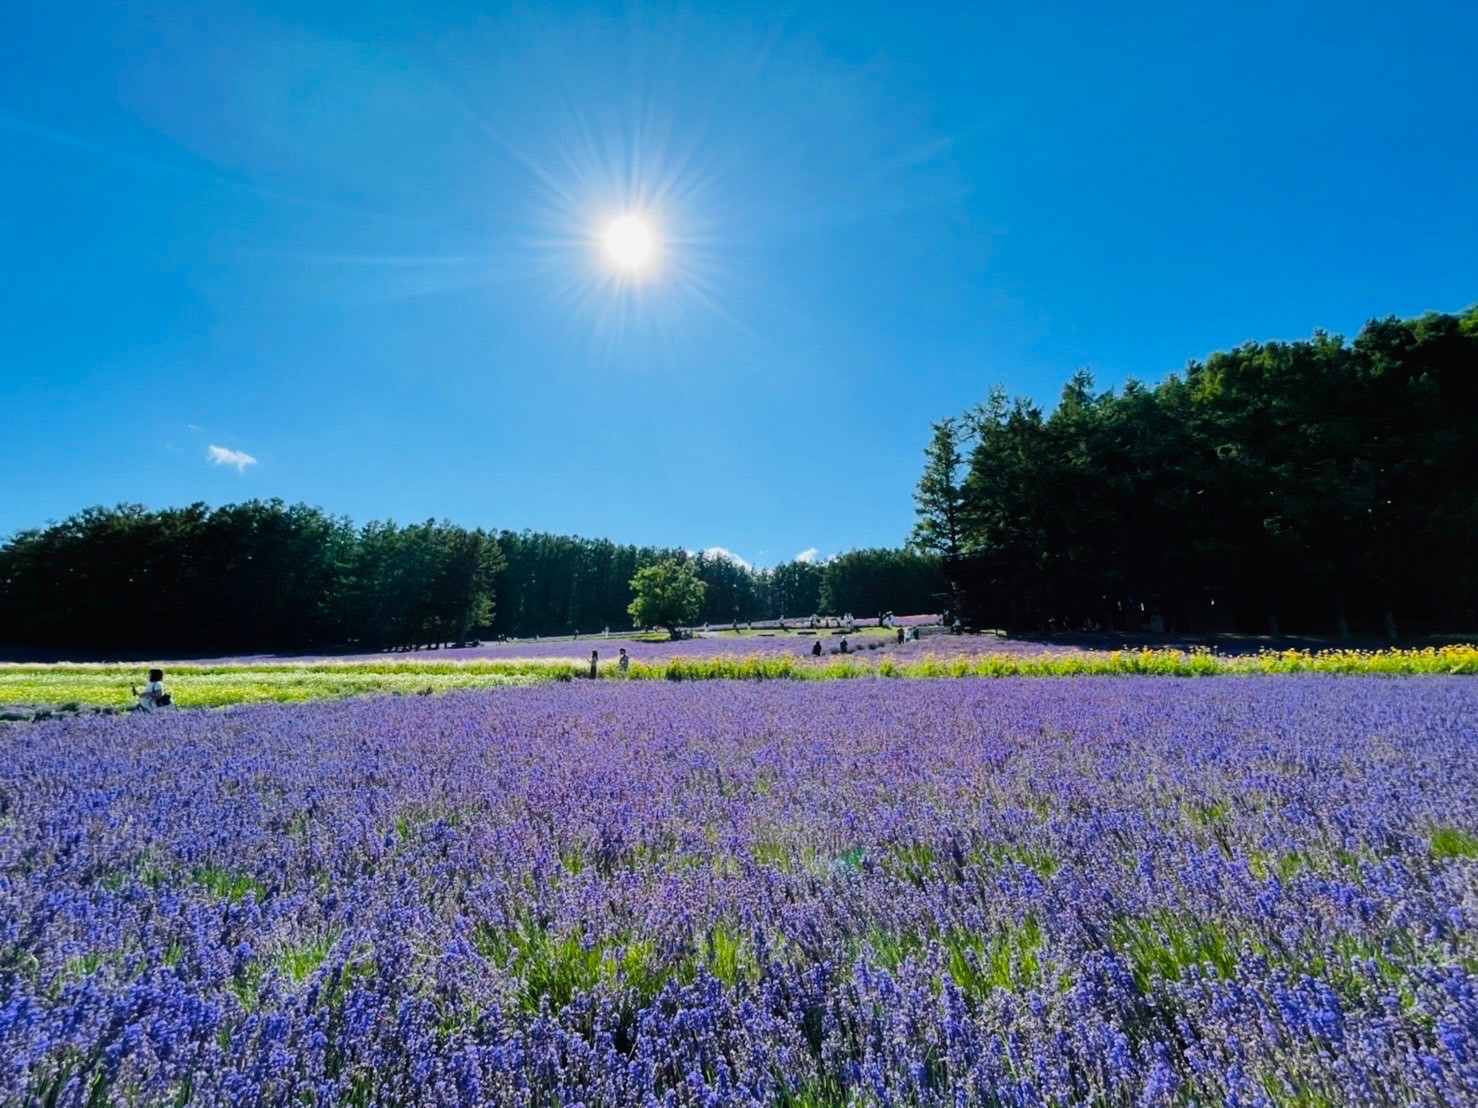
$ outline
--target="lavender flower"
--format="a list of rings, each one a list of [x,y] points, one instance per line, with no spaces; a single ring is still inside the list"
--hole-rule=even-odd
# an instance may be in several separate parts
[[[0,1102],[42,1102],[672,1105],[865,1104],[1471,1103],[1478,1098],[1478,956],[1471,835],[1478,830],[1478,685],[1466,678],[1304,678],[737,683],[600,682],[153,717],[100,717],[12,727],[0,752]]]

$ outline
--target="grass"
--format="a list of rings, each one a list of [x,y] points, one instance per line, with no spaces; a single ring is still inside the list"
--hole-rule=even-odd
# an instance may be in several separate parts
[[[748,938],[737,928],[721,922],[696,938],[690,949],[663,957],[655,941],[629,934],[600,939],[575,933],[554,934],[533,918],[522,918],[502,927],[484,923],[475,930],[474,943],[481,954],[493,964],[503,967],[519,985],[517,1000],[522,1009],[536,1014],[546,1002],[556,1011],[602,984],[617,987],[626,997],[631,1013],[648,1006],[669,983],[691,983],[701,966],[726,985],[733,988],[743,979],[756,980],[761,972]]]
[[[1462,857],[1471,858],[1478,858],[1478,836],[1459,828],[1442,826],[1435,828],[1431,835],[1431,852],[1434,858],[1439,860]]]
[[[1127,959],[1138,987],[1148,991],[1155,977],[1178,982],[1189,967],[1212,968],[1221,978],[1229,980],[1235,976],[1238,948],[1227,927],[1219,921],[1158,911],[1147,917],[1128,917],[1118,920],[1111,929],[1110,944]]]
[[[931,943],[938,945],[945,973],[968,998],[982,999],[998,988],[1023,992],[1041,983],[1044,936],[1040,922],[1030,914],[1015,924],[1005,924],[989,935],[959,926],[899,932],[877,927],[865,930],[853,940],[846,954],[849,960],[865,955],[874,965],[895,972],[908,960],[924,958]],[[936,980],[936,986],[942,985],[942,978]]]
[[[216,707],[255,702],[295,702],[367,695],[440,693],[456,689],[497,687],[553,679],[570,679],[585,668],[564,660],[521,660],[517,661],[301,663],[173,666],[168,671],[166,685],[182,707]],[[129,687],[142,681],[138,665],[0,665],[0,704],[72,705],[131,707],[135,702]]]
[[[213,897],[239,903],[250,893],[259,902],[263,899],[266,892],[265,887],[248,874],[213,866],[208,866],[196,871],[193,878]]]
[[[1255,655],[1225,656],[1206,650],[1145,649],[1105,652],[897,657],[864,653],[816,661],[797,655],[725,655],[677,657],[655,661],[633,660],[625,680],[812,680],[878,678],[1131,676],[1204,677],[1231,675],[1307,673],[1385,675],[1478,674],[1478,645],[1454,644],[1419,649],[1295,651],[1265,651]],[[580,678],[589,673],[586,663],[562,659],[427,661],[406,659],[377,661],[179,665],[170,668],[166,681],[181,706],[215,707],[254,702],[294,702],[362,695],[423,694]],[[130,707],[134,702],[128,687],[143,680],[139,665],[65,664],[0,664],[0,704]],[[614,660],[600,663],[601,677],[618,679]]]
[[[289,946],[279,952],[274,959],[274,964],[295,986],[299,986],[311,977],[327,959],[337,939],[335,935],[306,941],[296,946]]]

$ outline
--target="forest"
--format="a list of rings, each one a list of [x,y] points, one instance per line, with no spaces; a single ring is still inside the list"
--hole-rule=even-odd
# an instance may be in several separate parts
[[[448,522],[357,524],[314,507],[269,501],[152,510],[138,505],[89,508],[58,523],[19,532],[0,545],[0,645],[84,652],[260,652],[344,648],[369,651],[481,639],[628,630],[633,576],[662,559],[692,560],[706,587],[699,622],[713,624],[815,614],[958,611],[973,626],[1025,631],[1082,630],[1405,635],[1478,628],[1478,306],[1461,313],[1371,321],[1352,342],[1320,331],[1302,341],[1251,343],[1191,364],[1152,387],[1131,378],[1120,390],[1099,391],[1086,370],[1071,377],[1051,413],[998,387],[977,408],[934,424],[916,497],[918,524],[904,548],[864,550],[757,570],[723,556],[526,531],[470,529]]]
[[[797,562],[757,571],[723,556],[539,533],[468,529],[448,522],[355,524],[311,506],[255,501],[212,509],[204,504],[155,511],[138,505],[90,508],[58,523],[20,533],[0,547],[0,645],[82,652],[261,652],[345,648],[371,651],[482,639],[630,630],[631,580],[638,570],[666,558],[693,562],[706,587],[699,621],[719,625],[785,615],[801,618],[820,612],[926,611],[937,607],[946,587],[937,555],[910,550],[855,550],[823,563]]]
[[[919,519],[913,542],[943,557],[957,602],[971,623],[1005,628],[1281,632],[1398,635],[1475,629],[1478,620],[1478,306],[1461,313],[1371,321],[1352,342],[1319,331],[1304,341],[1250,343],[1190,365],[1152,388],[1132,379],[1119,391],[1098,391],[1087,371],[1072,376],[1051,413],[998,387],[974,410],[935,423],[916,497]]]

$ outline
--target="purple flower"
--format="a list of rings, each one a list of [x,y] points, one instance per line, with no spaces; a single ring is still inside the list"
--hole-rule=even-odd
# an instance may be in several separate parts
[[[1478,1083],[1478,981],[1472,968],[1468,860],[1432,857],[1433,829],[1478,827],[1478,685],[1470,679],[1291,678],[1184,682],[1149,679],[742,683],[583,682],[485,692],[21,725],[6,732],[0,767],[0,1102],[132,1097],[142,1102],[322,1102],[760,1105],[781,1099],[935,1105],[1103,1102],[1263,1104],[1308,1093],[1350,1103],[1468,1102]]]

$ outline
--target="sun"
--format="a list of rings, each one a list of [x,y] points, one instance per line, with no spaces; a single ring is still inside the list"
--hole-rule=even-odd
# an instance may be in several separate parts
[[[607,253],[611,260],[622,267],[633,270],[639,269],[650,259],[654,249],[654,241],[651,229],[647,222],[637,216],[625,216],[614,221],[606,230],[604,240]]]

